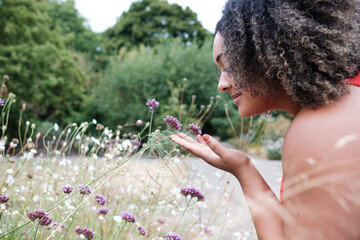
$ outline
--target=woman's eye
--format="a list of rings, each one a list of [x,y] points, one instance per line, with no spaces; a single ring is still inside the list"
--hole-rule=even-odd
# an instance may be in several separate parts
[[[215,68],[217,76],[217,79],[220,79],[221,74],[221,70],[215,63]]]

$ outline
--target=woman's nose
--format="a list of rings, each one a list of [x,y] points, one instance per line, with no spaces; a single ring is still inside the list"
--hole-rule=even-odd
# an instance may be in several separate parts
[[[228,92],[230,91],[232,86],[231,82],[229,78],[226,74],[222,73],[219,80],[218,87],[219,91],[224,92]]]

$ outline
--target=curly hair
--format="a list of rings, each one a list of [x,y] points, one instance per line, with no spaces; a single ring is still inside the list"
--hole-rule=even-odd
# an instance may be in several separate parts
[[[222,17],[217,24],[215,32],[220,34],[224,40],[224,55],[226,63],[225,71],[235,79],[236,85],[239,89],[245,89],[254,95],[263,94],[275,96],[282,90],[294,101],[305,107],[314,109],[320,106],[333,103],[341,96],[347,93],[346,79],[356,76],[360,69],[360,61],[359,0],[228,0],[224,7]]]

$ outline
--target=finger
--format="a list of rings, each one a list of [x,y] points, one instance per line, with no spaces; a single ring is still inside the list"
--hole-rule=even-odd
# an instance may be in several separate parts
[[[179,145],[185,149],[191,152],[196,155],[200,154],[198,152],[198,148],[195,146],[199,144],[194,140],[193,140],[195,143],[188,141],[183,138],[182,138],[177,135],[171,135],[170,137],[172,141]]]
[[[177,135],[187,141],[191,142],[192,143],[197,143],[194,139],[183,133],[180,133]]]
[[[206,144],[202,137],[199,135],[196,136],[197,141],[201,144]]]
[[[217,154],[220,158],[224,158],[227,153],[227,150],[229,149],[226,148],[219,142],[214,138],[208,135],[209,134],[204,134],[202,138],[204,142],[208,145],[213,152]]]

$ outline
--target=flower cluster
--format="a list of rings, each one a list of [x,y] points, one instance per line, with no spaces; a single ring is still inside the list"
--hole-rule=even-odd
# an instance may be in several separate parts
[[[190,198],[195,198],[196,196],[197,200],[198,201],[204,201],[205,199],[204,195],[200,192],[200,190],[193,187],[183,187],[182,189],[181,187],[180,193],[186,197],[189,195],[192,197]]]
[[[169,233],[168,235],[167,233],[166,240],[182,240],[181,236],[179,234],[175,233]]]
[[[96,194],[95,199],[98,203],[98,204],[103,205],[105,205],[106,201],[106,197],[103,196],[99,194]]]
[[[0,195],[0,202],[1,204],[6,203],[8,202],[9,198],[9,196],[7,195]]]
[[[78,226],[76,227],[75,228],[75,232],[80,235],[82,235],[86,237],[86,239],[93,239],[95,234],[95,232],[90,229],[89,229],[85,227],[81,228],[82,227]]]
[[[69,194],[72,192],[73,188],[73,187],[68,184],[67,184],[63,186],[62,189],[64,193]]]
[[[196,136],[199,135],[203,134],[202,133],[201,129],[200,128],[197,124],[192,123],[190,124],[189,125],[190,133]]]
[[[92,192],[91,188],[90,187],[90,186],[83,187],[85,186],[83,185],[79,185],[78,188],[80,190],[80,194],[85,195],[90,195]]]
[[[136,221],[136,217],[131,213],[127,211],[124,211],[122,214],[121,218],[127,222],[131,222],[135,223]]]
[[[138,228],[140,234],[144,236],[147,234],[146,230],[142,227],[140,225]]]
[[[158,109],[159,103],[159,102],[154,99],[148,99],[148,102],[147,100],[146,105],[149,107],[150,111],[150,112],[154,112],[157,107]]]
[[[181,130],[182,124],[180,124],[180,123],[177,118],[176,118],[172,116],[167,116],[164,118],[164,122],[167,124],[168,128],[175,130]]]
[[[101,214],[106,215],[109,211],[110,210],[106,207],[102,207],[98,209],[97,213],[100,215]]]
[[[27,217],[33,221],[36,221],[34,220],[39,219],[39,225],[43,226],[47,226],[51,224],[52,222],[48,215],[49,215],[48,213],[43,210],[39,209],[34,212],[31,212],[27,213]]]

